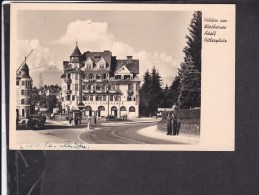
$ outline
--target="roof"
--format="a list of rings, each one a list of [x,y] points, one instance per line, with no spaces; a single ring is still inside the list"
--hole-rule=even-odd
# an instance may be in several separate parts
[[[70,57],[80,57],[82,55],[77,45],[76,46],[73,52]]]
[[[26,63],[26,62],[22,65],[21,70],[29,70],[29,68],[27,64]]]
[[[116,71],[120,69],[121,67],[125,65],[128,69],[131,73],[132,72],[136,74],[139,74],[139,60],[131,59],[123,59],[121,60],[116,60]]]
[[[88,51],[83,53],[82,58],[83,61],[87,60],[87,58],[90,58],[94,65],[94,68],[98,62],[103,58],[106,63],[106,67],[109,67],[110,70],[111,64],[112,53],[110,51],[98,52],[92,52]]]

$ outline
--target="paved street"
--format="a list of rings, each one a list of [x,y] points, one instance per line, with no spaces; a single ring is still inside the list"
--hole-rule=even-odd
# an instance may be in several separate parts
[[[173,136],[169,136],[163,135],[160,133],[156,132],[156,122],[138,122],[140,123],[125,124],[122,126],[103,126],[102,128],[82,133],[80,136],[81,140],[85,141],[86,143],[93,144],[181,144],[182,142],[178,140],[178,142]],[[158,134],[160,136],[154,136],[154,134]],[[150,131],[150,134],[145,132]]]
[[[66,143],[89,144],[190,144],[197,143],[199,138],[194,136],[181,135],[177,136],[168,136],[163,133],[156,130],[158,120],[153,119],[149,119],[143,120],[144,119],[139,119],[135,121],[123,122],[110,122],[98,123],[94,129],[89,130],[85,129],[86,124],[82,124],[79,126],[69,126],[68,121],[56,120],[47,120],[46,126],[44,130],[17,130],[17,144],[22,144],[59,143]]]

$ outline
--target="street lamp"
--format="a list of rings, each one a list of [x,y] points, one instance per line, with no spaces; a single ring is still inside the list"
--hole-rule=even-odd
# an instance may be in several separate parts
[[[84,109],[85,106],[83,102],[82,101],[82,72],[80,68],[78,69],[79,83],[79,87],[78,85],[79,89],[79,99],[78,108],[80,111]]]

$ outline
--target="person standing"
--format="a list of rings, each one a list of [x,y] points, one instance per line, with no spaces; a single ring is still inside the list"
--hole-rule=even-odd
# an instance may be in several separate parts
[[[173,135],[176,135],[177,133],[177,119],[175,115],[176,114],[173,114],[172,118],[173,126],[172,124],[173,128]]]
[[[181,116],[180,118],[178,114],[176,118],[177,118],[177,125],[176,129],[177,127],[176,135],[179,135],[179,133],[181,125]]]
[[[167,134],[165,135],[172,135],[172,120],[171,122],[172,119],[170,115],[168,113],[167,120]]]

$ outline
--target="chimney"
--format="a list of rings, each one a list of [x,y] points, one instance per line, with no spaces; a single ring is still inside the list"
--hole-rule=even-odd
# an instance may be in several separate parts
[[[132,59],[133,56],[127,56],[128,61],[129,60],[133,60]]]

